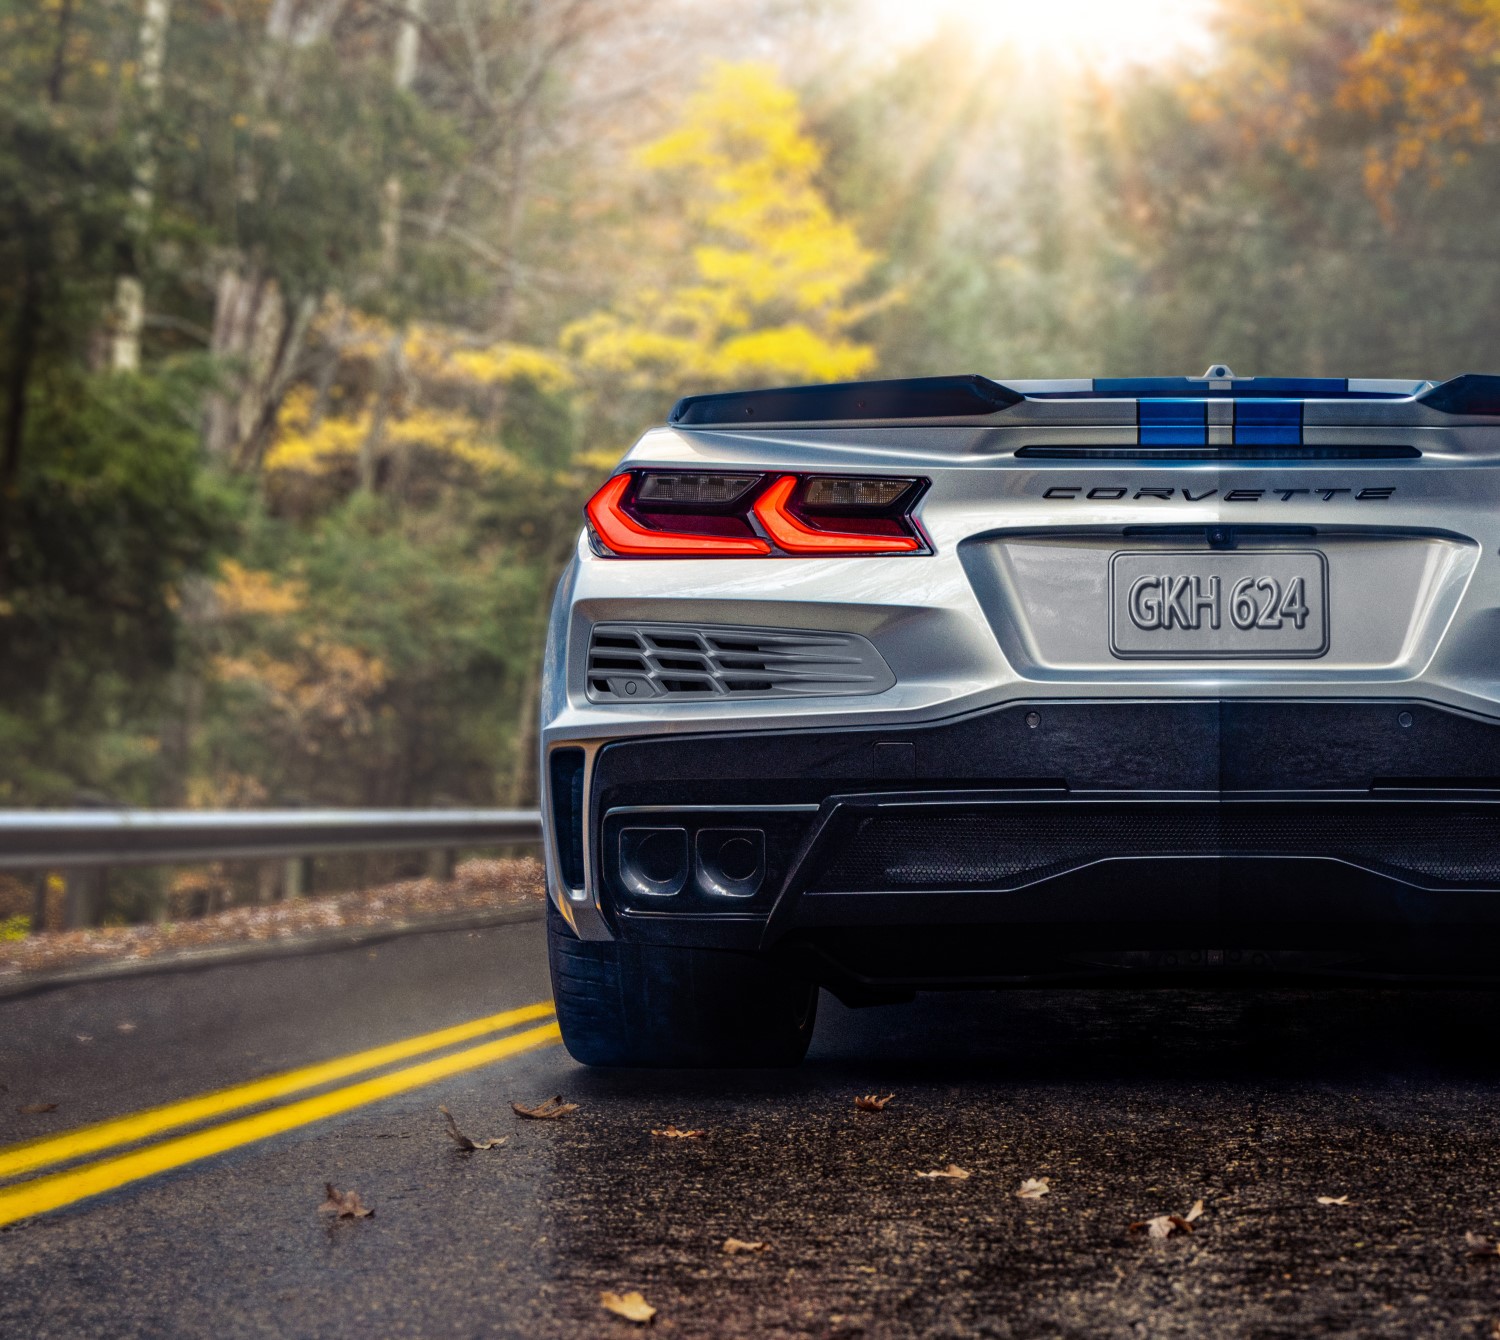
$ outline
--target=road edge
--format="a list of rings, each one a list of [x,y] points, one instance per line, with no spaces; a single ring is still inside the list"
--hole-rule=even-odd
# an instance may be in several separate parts
[[[545,903],[533,905],[463,913],[370,926],[350,927],[268,941],[243,942],[192,950],[143,959],[126,959],[18,974],[12,979],[0,977],[0,1002],[71,986],[142,976],[202,970],[218,966],[339,951],[418,934],[480,929],[541,920],[545,914]]]

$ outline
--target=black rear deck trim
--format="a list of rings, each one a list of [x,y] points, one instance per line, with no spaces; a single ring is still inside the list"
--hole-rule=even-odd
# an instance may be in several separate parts
[[[674,426],[703,426],[903,419],[953,418],[991,415],[1023,401],[1026,397],[980,375],[956,376],[886,380],[766,389],[684,397],[676,403],[667,421]]]

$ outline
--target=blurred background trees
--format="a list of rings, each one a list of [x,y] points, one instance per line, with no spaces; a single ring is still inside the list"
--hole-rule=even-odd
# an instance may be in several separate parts
[[[547,596],[577,537],[580,505],[633,437],[687,391],[862,376],[977,371],[997,377],[1185,373],[1225,359],[1242,372],[1426,376],[1495,369],[1500,263],[1500,4],[1493,0],[1202,0],[1203,39],[1147,63],[1083,62],[1009,42],[976,4],[937,4],[950,21],[889,41],[872,0],[0,0],[0,804],[66,804],[92,794],[143,805],[524,803],[534,797],[532,720]]]

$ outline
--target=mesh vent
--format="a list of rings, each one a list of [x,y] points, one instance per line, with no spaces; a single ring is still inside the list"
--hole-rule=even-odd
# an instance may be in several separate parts
[[[894,676],[871,642],[856,634],[673,624],[599,624],[592,629],[588,657],[588,697],[595,701],[638,701],[655,698],[764,697],[796,697],[879,693],[895,684]]]
[[[1500,809],[1371,807],[1364,812],[1300,807],[1293,809],[1204,807],[1100,810],[1019,807],[997,812],[880,814],[859,819],[815,888],[829,892],[915,889],[1012,888],[1107,858],[1216,855],[1325,857],[1419,882],[1500,887]]]

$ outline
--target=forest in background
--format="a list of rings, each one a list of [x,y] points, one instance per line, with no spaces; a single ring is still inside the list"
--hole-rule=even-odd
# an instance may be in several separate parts
[[[0,806],[122,803],[161,806],[524,804],[534,799],[534,700],[549,592],[578,535],[581,505],[635,435],[689,391],[846,378],[965,372],[1012,377],[1196,373],[1216,359],[1248,374],[1438,377],[1500,368],[1500,0],[1220,0],[1211,47],[1153,67],[1100,73],[1032,59],[953,26],[914,47],[888,50],[847,0],[0,0]]]

